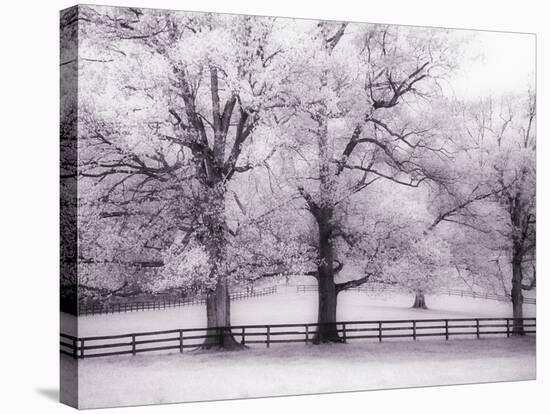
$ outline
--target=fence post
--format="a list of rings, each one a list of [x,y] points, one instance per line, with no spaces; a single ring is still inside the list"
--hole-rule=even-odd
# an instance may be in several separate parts
[[[510,326],[509,322],[510,322],[509,318],[506,318],[506,331],[507,337],[510,337]]]
[[[414,320],[412,321],[413,327],[413,340],[416,340],[416,321]]]
[[[223,327],[218,327],[217,330],[218,345],[222,347],[224,346],[224,340],[225,340],[224,336],[225,328]]]
[[[136,355],[136,346],[135,335],[132,335],[132,355]]]
[[[345,344],[347,342],[346,329],[346,324],[344,323],[342,324],[343,332],[343,340]]]
[[[73,346],[73,358],[77,359],[78,357],[78,351],[77,340],[76,338],[72,340]]]
[[[478,340],[480,337],[480,332],[479,319],[476,319],[476,336]]]
[[[183,330],[180,329],[179,332],[179,341],[180,353],[183,353]]]
[[[268,349],[270,346],[270,326],[267,326],[267,339],[266,344]]]
[[[242,336],[241,343],[243,345],[245,345],[245,328],[243,325],[241,335]]]
[[[448,323],[448,319],[445,319],[445,336],[447,341],[449,338],[449,331],[448,327],[449,327]]]
[[[84,358],[84,347],[85,341],[84,339],[80,339],[80,357],[83,358]]]
[[[382,323],[380,320],[378,323],[378,330],[379,342],[382,342]]]
[[[309,342],[309,325],[306,324],[305,327],[305,341],[307,345]]]

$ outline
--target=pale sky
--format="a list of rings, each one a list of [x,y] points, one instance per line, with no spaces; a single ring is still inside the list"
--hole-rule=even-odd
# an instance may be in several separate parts
[[[475,98],[493,94],[500,95],[510,93],[520,93],[527,90],[528,85],[534,86],[536,62],[536,47],[535,36],[531,34],[525,34],[494,32],[473,32],[457,31],[457,35],[466,36],[473,34],[465,51],[464,61],[459,67],[454,78],[449,80],[455,93],[458,98]]]

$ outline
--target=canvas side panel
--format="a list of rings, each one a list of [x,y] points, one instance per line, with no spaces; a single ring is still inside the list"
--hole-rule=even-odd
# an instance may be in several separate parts
[[[60,11],[60,312],[60,332],[77,337],[78,333],[77,309],[78,305],[77,290],[78,277],[77,246],[78,232],[77,213],[77,193],[78,189],[77,172],[78,146],[78,38],[79,10],[77,6]],[[60,402],[78,408],[78,360],[60,352]],[[63,342],[72,343],[70,339],[64,338]],[[70,348],[61,346],[66,351],[72,352]]]

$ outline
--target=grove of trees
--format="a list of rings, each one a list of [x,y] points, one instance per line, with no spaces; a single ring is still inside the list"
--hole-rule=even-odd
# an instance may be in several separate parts
[[[523,291],[536,287],[535,256],[535,94],[526,83],[524,92],[468,100],[455,98],[447,86],[465,58],[462,52],[468,41],[454,32],[441,29],[168,11],[148,9],[81,6],[61,18],[62,40],[79,44],[75,56],[62,56],[61,130],[62,150],[62,193],[76,193],[76,198],[62,197],[62,219],[73,232],[62,233],[62,244],[75,243],[79,249],[63,249],[62,262],[76,264],[76,274],[62,280],[62,300],[69,300],[78,286],[78,299],[174,291],[207,296],[207,327],[231,326],[229,291],[231,287],[277,276],[310,275],[318,285],[318,322],[315,343],[341,341],[335,326],[339,292],[371,282],[397,285],[416,295],[415,306],[424,307],[423,295],[439,287],[462,283],[472,288],[503,291],[511,298],[514,318],[522,318]],[[240,348],[227,330],[221,339],[207,340],[203,347]],[[62,89],[78,72],[78,99]],[[524,332],[520,319],[513,324],[516,335]]]

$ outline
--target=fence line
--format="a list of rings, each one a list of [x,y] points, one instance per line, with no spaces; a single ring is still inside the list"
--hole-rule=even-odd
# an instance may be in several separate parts
[[[200,347],[206,338],[218,338],[212,342],[221,345],[224,333],[230,333],[244,345],[261,344],[269,348],[272,344],[287,343],[311,343],[320,324],[316,323],[256,325],[241,325],[217,328],[198,328],[178,329],[150,332],[143,332],[105,336],[77,337],[60,333],[60,352],[75,358],[85,358],[142,353],[147,352],[175,350],[181,352],[185,349]],[[536,335],[536,318],[454,318],[449,319],[383,320],[359,321],[345,321],[332,324],[341,336],[343,343],[360,339],[366,340],[370,339],[381,342],[385,339],[402,339],[411,338],[415,341],[423,337],[443,337],[447,340],[452,336],[468,336],[479,339],[483,337],[498,335],[508,337],[521,332],[514,331],[515,321],[523,325],[523,335]]]
[[[133,312],[138,311],[156,310],[194,305],[201,305],[206,303],[206,298],[202,297],[196,297],[198,298],[170,300],[172,299],[164,299],[160,301],[151,301],[123,303],[116,303],[105,305],[80,305],[78,308],[78,316],[101,314]],[[233,301],[252,297],[269,295],[277,292],[277,286],[258,289],[245,290],[238,292],[231,293],[229,298]]]
[[[467,291],[456,289],[438,289],[432,293],[439,294],[443,294],[455,296],[467,297],[494,300],[506,302],[510,302],[512,297],[490,293],[481,293],[473,291]],[[372,285],[366,285],[349,289],[348,290],[363,292],[403,292],[404,290],[397,287],[385,285],[374,286]],[[303,292],[317,291],[318,287],[315,285],[296,285],[298,293]],[[536,298],[527,298],[523,297],[523,304],[536,304]]]
[[[467,291],[452,289],[442,289],[435,292],[449,295],[458,296],[477,298],[488,299],[500,301],[505,302],[510,302],[511,298],[510,296],[494,294],[490,293],[481,293],[473,291]],[[523,297],[523,304],[536,304],[536,298]]]
[[[92,304],[94,305],[79,305],[78,310],[78,316],[141,311],[156,310],[185,306],[200,305],[206,304],[206,298],[202,297],[187,299],[164,299],[161,301],[147,301],[141,302],[119,303],[104,305]],[[479,298],[509,302],[512,299],[508,296],[489,293],[481,293],[456,289],[440,289],[434,293],[457,296]],[[252,297],[269,295],[277,292],[277,285],[265,288],[235,292],[230,294],[230,299],[234,301]],[[374,286],[372,285],[366,285],[350,289],[349,290],[361,292],[403,292],[403,290],[397,287],[385,285]],[[317,291],[317,285],[295,285],[298,293],[303,292]],[[524,298],[523,303],[536,305],[536,298]]]

